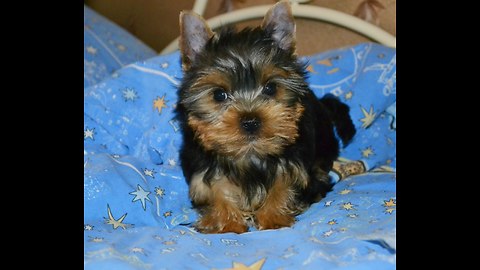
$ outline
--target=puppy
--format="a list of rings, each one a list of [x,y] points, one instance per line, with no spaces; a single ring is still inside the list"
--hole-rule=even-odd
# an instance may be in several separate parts
[[[198,231],[206,233],[246,232],[252,225],[261,230],[293,226],[296,216],[304,211],[313,203],[321,200],[332,187],[328,174],[339,153],[339,137],[346,146],[355,134],[355,129],[349,114],[349,107],[330,94],[318,100],[306,82],[306,65],[299,62],[295,53],[295,25],[290,6],[285,0],[276,4],[268,11],[259,27],[245,29],[239,32],[228,26],[217,33],[211,30],[203,18],[193,12],[185,11],[180,14],[180,46],[182,66],[184,74],[178,93],[177,118],[181,125],[183,144],[180,151],[180,159],[184,175],[189,186],[189,196],[200,217],[195,226]]]

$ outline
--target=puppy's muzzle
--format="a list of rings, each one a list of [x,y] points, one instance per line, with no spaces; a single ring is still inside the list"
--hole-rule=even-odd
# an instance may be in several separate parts
[[[241,126],[244,131],[250,135],[256,134],[258,130],[259,130],[261,125],[261,121],[257,118],[248,117],[250,118],[245,118],[241,120]]]

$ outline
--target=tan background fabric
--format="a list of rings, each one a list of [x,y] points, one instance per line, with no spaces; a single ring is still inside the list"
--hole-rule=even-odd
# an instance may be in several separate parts
[[[85,3],[98,12],[129,31],[155,50],[160,51],[179,35],[178,16],[180,11],[186,9],[192,9],[194,1],[190,0],[171,1],[167,0],[89,0]],[[297,50],[300,55],[308,55],[336,48],[368,41],[369,39],[349,30],[322,22],[302,19],[296,19],[297,27]],[[379,22],[379,27],[396,36],[396,0],[377,0],[386,8],[377,10]],[[364,0],[312,0],[308,4],[334,9],[353,15],[355,11]],[[234,10],[255,5],[274,4],[276,0],[232,0]],[[224,12],[221,9],[223,0],[209,0],[205,13],[207,19]],[[237,25],[241,28],[247,25],[256,26],[260,24],[261,20],[254,20]]]

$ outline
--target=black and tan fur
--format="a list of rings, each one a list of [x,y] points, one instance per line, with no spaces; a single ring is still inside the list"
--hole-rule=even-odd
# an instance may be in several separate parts
[[[204,233],[246,232],[251,224],[261,230],[286,227],[294,224],[295,216],[301,213],[313,203],[321,200],[331,188],[328,175],[339,152],[339,144],[334,131],[335,126],[338,134],[346,146],[355,133],[347,106],[331,95],[317,99],[306,83],[305,65],[299,62],[295,53],[295,25],[289,4],[283,0],[269,10],[260,27],[235,32],[233,28],[228,27],[215,34],[201,17],[192,12],[182,12],[180,16],[181,33],[180,46],[184,75],[178,94],[177,117],[181,124],[184,140],[180,154],[181,165],[190,189],[190,197],[200,216],[195,228]]]

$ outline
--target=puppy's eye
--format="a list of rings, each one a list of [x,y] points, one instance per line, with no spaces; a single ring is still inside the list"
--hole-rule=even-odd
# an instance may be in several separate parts
[[[277,90],[277,85],[275,83],[271,82],[268,82],[264,87],[262,91],[263,94],[271,96],[275,95]]]
[[[215,101],[219,102],[223,102],[223,101],[227,100],[228,96],[228,95],[224,89],[220,88],[216,88],[213,93],[213,97]]]

